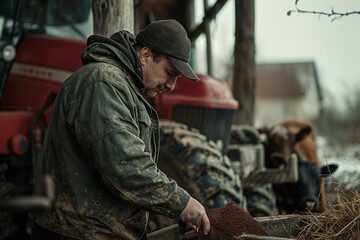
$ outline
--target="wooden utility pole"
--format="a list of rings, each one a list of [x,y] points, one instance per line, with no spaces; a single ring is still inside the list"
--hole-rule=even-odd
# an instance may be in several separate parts
[[[213,67],[212,54],[212,50],[210,26],[209,25],[210,21],[205,19],[204,18],[205,24],[205,29],[206,43],[207,61],[207,72],[209,75],[213,75]],[[208,10],[209,10],[208,1],[209,0],[203,0],[204,6],[204,16]]]
[[[134,34],[134,0],[92,0],[92,8],[94,20],[94,33],[103,35],[109,37],[114,33],[120,30],[127,30]]]
[[[255,93],[255,58],[254,35],[254,0],[243,0],[239,1],[235,1],[236,23],[235,36],[236,34],[234,57],[235,57],[234,66],[233,91],[234,98],[239,102],[239,109],[235,112],[234,124],[245,124],[254,125]]]

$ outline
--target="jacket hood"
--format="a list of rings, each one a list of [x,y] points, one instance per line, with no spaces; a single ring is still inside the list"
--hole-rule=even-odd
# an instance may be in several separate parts
[[[110,38],[95,34],[90,36],[87,40],[87,48],[83,52],[81,56],[82,63],[84,64],[91,62],[105,62],[117,66],[121,66],[125,67],[132,76],[134,80],[137,87],[141,88],[145,87],[142,81],[142,69],[140,61],[137,53],[134,47],[133,47],[136,42],[135,38],[129,31],[123,30],[113,34]]]

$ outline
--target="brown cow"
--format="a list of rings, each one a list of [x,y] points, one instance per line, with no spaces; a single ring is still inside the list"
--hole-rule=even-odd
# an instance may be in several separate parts
[[[292,153],[296,153],[298,157],[299,182],[294,183],[274,185],[274,189],[280,202],[279,211],[282,207],[288,213],[295,211],[304,211],[309,210],[322,212],[326,210],[326,202],[324,184],[324,177],[329,175],[336,170],[337,166],[332,165],[321,167],[317,154],[315,139],[315,129],[310,123],[301,121],[296,119],[287,119],[269,129],[263,129],[258,131],[266,133],[268,137],[268,141],[266,145],[266,157],[265,155],[266,166],[272,168],[283,167],[289,159]]]

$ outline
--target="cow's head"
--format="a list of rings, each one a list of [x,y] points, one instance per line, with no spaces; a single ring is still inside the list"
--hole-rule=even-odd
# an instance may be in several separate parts
[[[320,190],[320,185],[323,177],[327,177],[336,171],[337,165],[332,164],[324,166],[319,168],[312,162],[307,161],[298,156],[298,173],[299,178],[297,182],[293,183],[282,184],[278,184],[273,188],[277,194],[277,198],[279,207],[284,209],[288,213],[308,211],[318,211],[318,201]]]
[[[300,141],[311,133],[312,129],[309,127],[304,127],[297,132],[299,133],[293,134],[286,125],[281,124],[277,124],[272,127],[273,128],[267,129],[264,128],[258,131],[261,133],[265,133],[267,136],[267,142],[265,147],[266,151],[266,155],[265,157],[266,163],[266,167],[271,168],[278,168],[286,165],[290,158],[290,155],[295,152],[295,144]]]

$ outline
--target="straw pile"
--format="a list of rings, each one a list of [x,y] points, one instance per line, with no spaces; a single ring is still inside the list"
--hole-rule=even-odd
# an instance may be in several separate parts
[[[314,215],[307,220],[302,227],[296,239],[305,240],[311,239],[318,240],[337,240],[339,239],[356,240],[360,239],[360,193],[357,191],[346,192],[340,188],[336,190],[337,192],[337,198],[333,202],[328,205],[328,209],[324,212],[318,215]]]

